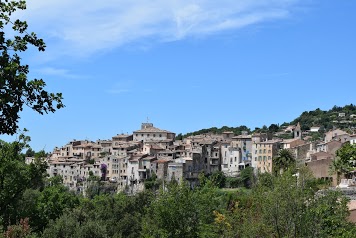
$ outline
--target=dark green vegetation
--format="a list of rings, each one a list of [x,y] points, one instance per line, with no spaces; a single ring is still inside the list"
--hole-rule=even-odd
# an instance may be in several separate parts
[[[60,177],[46,179],[46,165],[37,160],[32,165],[26,165],[21,154],[26,145],[27,137],[21,135],[19,141],[11,143],[0,141],[0,230],[0,237],[46,237],[51,238],[64,237],[350,237],[354,237],[356,226],[347,221],[348,212],[347,199],[337,192],[329,190],[318,192],[319,185],[306,168],[300,168],[298,179],[294,174],[295,168],[284,161],[291,161],[286,152],[279,155],[283,172],[274,174],[261,174],[256,179],[251,168],[243,170],[240,178],[226,178],[220,171],[207,177],[202,174],[200,178],[200,185],[192,190],[187,184],[167,183],[165,188],[153,179],[146,190],[133,196],[128,196],[122,193],[117,194],[103,188],[104,184],[98,183],[93,177],[93,182],[99,189],[91,191],[88,197],[76,195],[63,186]],[[345,148],[338,154],[345,154],[349,150]],[[240,188],[226,189],[234,184]]]
[[[21,58],[19,54],[27,50],[29,45],[31,45],[41,51],[45,51],[45,44],[42,39],[38,38],[35,33],[27,33],[28,26],[26,21],[15,20],[11,18],[16,10],[22,10],[26,9],[26,5],[25,1],[7,1],[0,1],[0,65],[0,86],[1,90],[0,97],[0,134],[15,134],[18,128],[19,113],[22,111],[24,106],[27,106],[40,114],[52,112],[63,107],[62,98],[62,93],[49,93],[44,89],[46,85],[42,79],[35,79],[29,80],[27,76],[29,72],[29,66],[21,63]],[[4,33],[9,27],[14,31]],[[11,37],[9,39],[6,35]]]
[[[307,130],[311,128],[309,127],[316,126],[320,126],[322,130],[327,131],[334,127],[343,129],[345,128],[356,127],[356,118],[350,118],[351,115],[356,115],[356,106],[352,104],[342,107],[334,106],[333,108],[327,111],[320,110],[319,108],[313,111],[308,111],[310,112],[305,111],[297,118],[290,123],[288,123],[293,125],[299,122],[302,126],[302,130]],[[338,113],[345,113],[345,116],[340,117]]]
[[[287,170],[289,169],[295,172],[296,168],[295,169],[296,162],[295,158],[291,150],[286,149],[282,149],[278,151],[278,155],[277,156],[273,158],[273,165],[274,171],[273,171],[275,175],[282,173]]]
[[[311,111],[305,111],[298,117],[291,122],[287,123],[287,121],[279,126],[279,124],[272,124],[268,127],[264,125],[261,128],[257,127],[253,130],[245,126],[233,127],[224,126],[220,128],[213,127],[207,129],[203,129],[185,134],[184,135],[180,134],[178,135],[178,139],[184,138],[193,135],[197,135],[207,133],[219,134],[225,131],[232,131],[236,135],[240,135],[242,131],[261,133],[270,133],[272,134],[281,131],[289,125],[295,125],[299,122],[301,126],[303,131],[308,130],[314,126],[320,126],[320,133],[311,134],[315,139],[319,139],[325,131],[335,128],[348,129],[356,127],[356,118],[350,118],[351,115],[356,115],[356,106],[352,104],[342,107],[334,106],[331,110],[325,111],[318,109]],[[278,137],[282,138],[287,139],[293,138],[292,133],[279,135]],[[345,117],[339,117],[339,113],[345,113]]]
[[[351,145],[348,141],[347,143],[343,144],[343,145],[340,149],[336,151],[336,159],[332,161],[332,163],[330,167],[330,172],[331,174],[336,173],[337,175],[338,184],[339,184],[341,175],[345,175],[348,179],[350,173],[356,170],[356,144]]]
[[[206,129],[203,129],[185,134],[186,135],[179,134],[177,135],[178,139],[184,138],[193,135],[197,135],[209,133],[218,134],[229,131],[233,132],[235,135],[239,135],[243,132],[241,131],[246,131],[249,133],[251,132],[250,128],[249,128],[245,126],[233,127],[224,126],[220,128],[214,127]]]
[[[346,221],[348,215],[347,200],[335,191],[318,192],[318,182],[304,169],[299,169],[299,178],[295,177],[291,165],[291,159],[285,154],[280,155],[277,162],[281,167],[274,175],[266,174],[255,177],[251,168],[243,170],[240,178],[225,178],[220,172],[207,177],[200,175],[200,186],[192,189],[186,184],[169,183],[166,187],[162,187],[161,183],[154,178],[146,183],[147,190],[134,196],[112,193],[112,189],[93,176],[86,198],[71,192],[62,185],[60,176],[46,180],[46,165],[39,158],[45,155],[44,151],[36,153],[28,148],[25,154],[37,157],[34,163],[26,166],[22,152],[27,146],[28,136],[20,135],[19,140],[12,143],[0,142],[0,237],[12,238],[39,237],[170,237],[348,237],[354,237],[356,230],[355,226]],[[40,113],[51,112],[63,107],[61,94],[48,93],[44,89],[45,85],[44,81],[35,79],[31,80],[26,79],[30,68],[22,63],[18,53],[26,51],[29,44],[41,51],[45,48],[44,42],[33,33],[27,34],[27,23],[17,20],[11,22],[10,15],[17,9],[25,9],[25,1],[1,1],[0,26],[0,66],[1,100],[0,133],[14,134],[18,127],[19,113],[25,105]],[[211,132],[216,133],[231,131],[238,135],[243,131],[251,132],[246,126],[234,128],[226,127],[212,128],[191,133],[191,135]],[[327,129],[329,125],[320,123],[326,120],[320,110],[316,115],[320,119],[314,120],[305,119],[306,127],[317,123]],[[261,132],[275,132],[280,129],[278,124],[255,129]],[[343,159],[344,155],[349,153],[347,148],[338,154],[344,170],[350,167]],[[14,31],[12,39],[6,38],[4,29],[9,24]],[[220,188],[225,187],[246,187],[231,190]],[[309,118],[310,111],[302,117]],[[353,113],[354,105],[347,113]]]

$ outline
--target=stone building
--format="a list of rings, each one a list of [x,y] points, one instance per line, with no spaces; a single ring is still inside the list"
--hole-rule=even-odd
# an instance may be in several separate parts
[[[265,172],[272,172],[273,167],[272,169],[273,164],[272,161],[273,157],[277,156],[278,151],[280,148],[280,141],[274,140],[267,140],[269,141],[265,141],[253,143],[252,150],[252,165],[255,169],[256,167],[256,172],[264,173]]]
[[[152,123],[142,123],[141,129],[133,132],[133,140],[136,141],[146,142],[151,141],[171,140],[173,141],[175,137],[175,133],[165,130],[164,130],[154,127]]]
[[[334,175],[330,175],[330,165],[331,165],[334,158],[335,157],[331,154],[323,151],[319,152],[318,152],[311,155],[311,160],[306,163],[307,167],[311,170],[315,178],[318,178],[326,180],[331,181],[332,185],[335,186],[337,185],[337,179],[335,173]]]

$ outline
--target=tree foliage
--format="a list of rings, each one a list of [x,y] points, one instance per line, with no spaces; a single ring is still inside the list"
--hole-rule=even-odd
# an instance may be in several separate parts
[[[14,12],[18,10],[22,10],[26,9],[26,1],[0,1],[0,86],[1,90],[0,97],[0,133],[13,134],[18,130],[19,112],[26,106],[41,114],[51,112],[64,107],[61,93],[50,93],[45,90],[46,83],[41,79],[28,79],[29,66],[21,62],[20,53],[26,51],[31,44],[40,51],[44,51],[46,46],[43,40],[38,38],[36,34],[27,32],[28,26],[26,22],[18,19],[14,20],[12,18]],[[11,27],[14,32],[4,32]],[[6,35],[10,35],[9,39]]]
[[[216,187],[209,180],[204,186],[194,191],[189,188],[185,183],[175,185],[169,187],[168,191],[161,190],[157,198],[152,203],[148,209],[143,224],[143,237],[205,237],[212,237],[213,233],[213,226],[214,217],[213,212],[217,205],[217,201],[218,197],[216,193]]]
[[[273,166],[273,170],[275,174],[278,174],[289,169],[295,169],[296,165],[296,162],[295,157],[291,150],[287,149],[282,149],[278,151],[278,155],[272,159]]]
[[[356,121],[350,119],[349,116],[356,113],[356,105],[351,104],[343,107],[334,106],[332,109],[325,111],[318,108],[312,111],[305,111],[298,117],[289,124],[294,125],[298,123],[298,122],[302,125],[303,129],[309,128],[313,126],[319,126],[323,129],[327,131],[334,127],[341,128],[356,127]],[[346,114],[346,118],[339,118],[338,113],[342,112]],[[340,123],[344,120],[349,122],[347,123]]]
[[[251,132],[250,128],[247,127],[247,126],[241,125],[243,126],[233,127],[224,126],[220,128],[214,127],[206,129],[202,129],[197,131],[191,132],[184,135],[181,137],[184,138],[190,136],[212,133],[213,134],[221,134],[222,132],[231,131],[236,135],[241,135],[242,133],[242,131],[246,131],[249,133]]]
[[[342,147],[336,151],[336,159],[332,161],[332,163],[330,167],[330,172],[331,174],[336,173],[338,182],[339,184],[341,175],[345,175],[347,176],[350,172],[355,170],[356,168],[356,144],[351,144],[348,142],[342,145]]]
[[[291,171],[287,171],[280,176],[268,176],[259,181],[250,194],[239,194],[232,206],[219,216],[217,216],[217,223],[224,223],[226,228],[222,232],[221,237],[348,237],[352,238],[352,232],[355,231],[355,225],[348,222],[347,218],[349,214],[347,204],[348,200],[336,191],[326,190],[322,193],[317,191],[313,185],[315,179],[311,177],[307,170],[302,169],[298,179]]]
[[[32,176],[30,168],[24,162],[22,157],[20,153],[26,145],[27,139],[24,135],[19,135],[20,140],[10,143],[0,141],[0,222],[3,221],[3,224],[6,228],[8,224],[16,224],[16,214],[18,202],[19,202],[25,189],[30,185],[31,178]]]

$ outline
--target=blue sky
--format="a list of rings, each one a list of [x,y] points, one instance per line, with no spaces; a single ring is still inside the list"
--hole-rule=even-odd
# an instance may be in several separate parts
[[[62,146],[72,139],[107,139],[119,133],[133,133],[147,118],[159,128],[181,133],[212,127],[247,125],[251,128],[293,120],[304,111],[319,108],[326,110],[335,105],[341,106],[356,102],[356,38],[355,17],[356,1],[288,0],[225,0],[217,1],[207,0],[193,1],[141,0],[74,1],[64,0],[30,0],[27,10],[14,16],[27,20],[31,29],[45,40],[48,48],[44,54],[31,49],[22,57],[30,66],[31,76],[43,78],[47,83],[49,91],[62,92],[66,107],[53,114],[41,116],[27,109],[21,114],[20,127],[27,128],[32,139],[31,146],[36,150],[44,149],[49,152],[56,146]]]

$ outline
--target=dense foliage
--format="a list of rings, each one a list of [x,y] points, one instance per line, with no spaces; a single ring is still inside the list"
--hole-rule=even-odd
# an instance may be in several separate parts
[[[299,122],[302,126],[302,130],[307,130],[314,126],[320,126],[324,130],[328,131],[334,127],[343,129],[346,128],[356,127],[356,118],[350,118],[351,115],[356,115],[356,105],[351,104],[343,107],[334,106],[332,109],[325,111],[318,108],[318,109],[311,111],[305,111],[298,117],[289,124],[295,125]],[[345,113],[345,117],[340,117],[338,113]]]
[[[105,189],[106,184],[101,183],[93,178],[93,184],[99,188],[85,197],[73,193],[63,186],[60,176],[47,180],[45,171],[46,167],[38,161],[28,166],[20,154],[26,144],[26,137],[21,136],[22,140],[11,143],[1,142],[0,151],[0,207],[1,211],[0,216],[0,237],[44,237],[49,238],[68,237],[263,237],[353,237],[356,231],[355,225],[348,222],[348,200],[338,192],[330,190],[318,191],[318,181],[314,179],[306,168],[299,168],[299,178],[294,173],[295,169],[288,166],[283,167],[283,173],[269,174],[261,174],[256,178],[251,168],[243,169],[240,179],[227,178],[219,171],[207,177],[201,174],[199,186],[193,189],[186,183],[166,182],[164,187],[153,179],[145,191],[132,196]],[[231,189],[224,188],[233,184],[246,187]],[[284,162],[288,153],[281,153]]]
[[[348,130],[356,127],[356,116],[350,117],[352,115],[356,115],[356,105],[351,104],[343,107],[334,106],[331,110],[324,111],[318,108],[318,109],[311,111],[305,111],[298,117],[292,121],[288,123],[286,122],[280,125],[278,124],[272,124],[268,127],[265,125],[261,127],[257,127],[253,130],[245,126],[232,127],[224,126],[220,128],[215,127],[203,129],[185,134],[184,135],[180,134],[177,135],[177,139],[180,140],[186,137],[194,135],[207,134],[220,134],[223,132],[232,131],[236,135],[240,135],[244,131],[256,133],[264,133],[273,134],[281,131],[289,125],[295,125],[299,122],[303,131],[308,130],[314,126],[320,126],[320,132],[314,132],[310,134],[313,138],[312,140],[314,140],[322,138],[324,132],[334,128],[339,128]],[[284,139],[289,139],[293,138],[293,133],[287,133],[285,134],[279,134],[278,137]],[[339,113],[345,113],[345,117],[339,117]]]
[[[356,144],[351,144],[349,142],[345,143],[344,143],[342,147],[336,151],[336,159],[332,161],[332,163],[330,167],[330,172],[331,174],[336,173],[338,182],[339,183],[342,175],[349,177],[350,172],[352,172],[356,170]]]
[[[214,127],[206,129],[203,129],[185,134],[186,135],[181,135],[183,138],[194,135],[207,134],[211,133],[212,134],[220,134],[224,132],[230,131],[234,133],[236,135],[241,135],[242,133],[242,131],[246,131],[249,133],[251,132],[250,128],[249,128],[245,126],[232,127],[224,126],[220,128]]]
[[[25,1],[0,1],[0,87],[1,91],[0,96],[0,134],[15,134],[18,128],[19,113],[22,111],[24,106],[27,106],[40,114],[52,112],[63,107],[62,98],[62,93],[50,93],[45,90],[46,83],[41,79],[35,79],[29,80],[27,76],[29,72],[29,66],[21,62],[20,53],[27,50],[28,46],[32,46],[41,51],[45,51],[45,44],[43,40],[37,37],[36,33],[27,33],[28,26],[26,21],[21,21],[17,19],[11,19],[15,11],[27,9]],[[12,32],[6,32],[4,31],[12,28]]]

